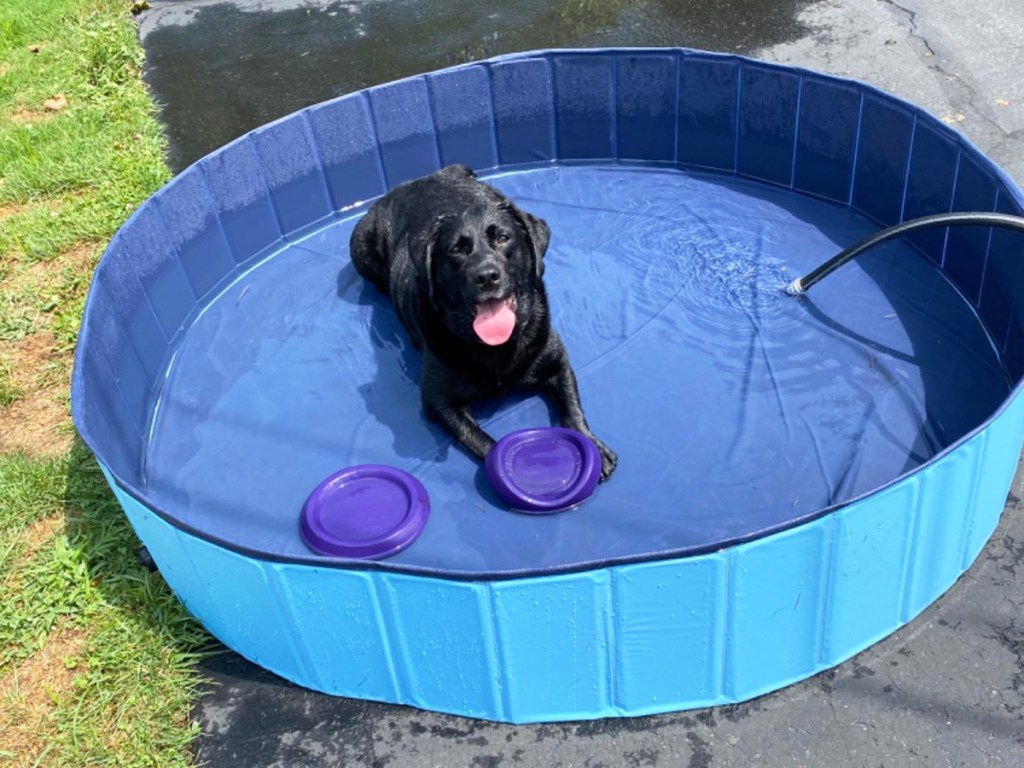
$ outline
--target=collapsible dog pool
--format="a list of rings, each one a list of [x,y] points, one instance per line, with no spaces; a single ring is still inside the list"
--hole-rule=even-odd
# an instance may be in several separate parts
[[[74,420],[168,584],[211,632],[245,657],[295,682],[325,692],[511,722],[635,715],[745,700],[832,667],[903,625],[936,599],[972,562],[997,524],[1021,450],[1024,358],[1024,237],[1009,231],[976,227],[928,230],[865,253],[800,299],[785,295],[785,284],[881,226],[949,210],[1021,212],[1023,196],[1010,180],[972,145],[918,108],[859,83],[735,57],[688,50],[626,50],[529,52],[372,88],[303,111],[248,134],[186,170],[144,204],[114,238],[98,267],[87,304],[73,381]],[[519,515],[498,502],[480,466],[421,416],[419,364],[387,300],[355,274],[347,255],[349,233],[370,202],[395,184],[463,162],[553,229],[544,273],[556,326],[567,344],[591,426],[621,457],[617,473],[577,509],[550,515]],[[415,543],[387,560],[367,561],[318,556],[302,542],[298,518],[306,495],[333,471],[356,464],[381,464],[414,474],[430,495],[430,517]],[[552,422],[545,403],[528,391],[478,408],[481,423],[495,436]]]

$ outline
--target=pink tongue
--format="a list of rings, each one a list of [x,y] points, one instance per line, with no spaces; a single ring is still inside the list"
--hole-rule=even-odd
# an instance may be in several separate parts
[[[476,307],[476,316],[473,322],[473,330],[483,342],[489,345],[499,345],[507,341],[511,336],[515,328],[516,318],[510,299],[483,302]]]

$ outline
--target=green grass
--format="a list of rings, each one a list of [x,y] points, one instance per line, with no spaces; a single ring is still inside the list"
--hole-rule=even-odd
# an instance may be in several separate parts
[[[76,670],[72,686],[53,693],[49,724],[47,765],[188,766],[188,747],[196,731],[186,717],[197,681],[191,666],[211,641],[164,585],[161,578],[140,566],[135,555],[138,543],[88,450],[78,442],[68,456],[35,460],[21,455],[0,455],[0,670],[9,669],[40,651],[57,628],[82,636],[82,650],[73,658],[60,662]],[[24,534],[35,523],[50,519],[57,513],[60,531],[41,541],[27,541]]]
[[[0,766],[188,766],[195,727],[188,718],[198,682],[193,663],[213,642],[168,590],[161,577],[142,568],[136,558],[138,542],[87,449],[78,441],[58,456],[0,450]],[[140,74],[141,54],[127,0],[4,0],[0,5],[0,414],[25,394],[16,386],[13,349],[44,338],[49,351],[28,364],[18,356],[19,380],[60,387],[67,407],[66,382],[92,266],[104,243],[142,200],[169,179],[162,136]],[[43,102],[60,93],[67,101],[66,109],[46,113]]]
[[[126,2],[111,0],[6,0],[0,13],[0,59],[6,68],[0,82],[0,109],[18,119],[0,121],[0,205],[20,204],[26,206],[6,218],[0,236],[0,252],[17,252],[32,260],[54,258],[76,242],[105,239],[139,202],[170,177],[162,156],[164,142],[146,91],[139,83],[141,53]],[[59,114],[43,111],[43,102],[56,94],[63,95],[69,106]],[[29,48],[38,44],[37,54]]]
[[[21,397],[22,393],[20,389],[14,382],[11,366],[5,362],[0,362],[0,409],[8,407],[14,404]]]

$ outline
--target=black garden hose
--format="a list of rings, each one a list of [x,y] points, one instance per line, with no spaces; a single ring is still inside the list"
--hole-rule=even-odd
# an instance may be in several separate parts
[[[943,226],[980,226],[1005,228],[1024,232],[1024,217],[998,213],[962,212],[953,212],[926,216],[903,222],[880,231],[845,249],[804,276],[797,278],[786,286],[786,292],[796,297],[807,292],[811,287],[846,263],[870,248],[890,240],[919,230]]]

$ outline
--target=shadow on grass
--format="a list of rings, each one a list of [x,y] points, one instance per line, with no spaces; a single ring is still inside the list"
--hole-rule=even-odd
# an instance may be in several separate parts
[[[66,469],[65,516],[67,538],[70,547],[81,552],[87,565],[92,587],[99,591],[104,602],[118,609],[138,633],[153,633],[163,638],[175,655],[192,656],[198,659],[222,649],[219,643],[202,628],[174,595],[158,572],[148,570],[139,560],[138,553],[141,544],[108,485],[92,453],[77,435],[68,456]]]

